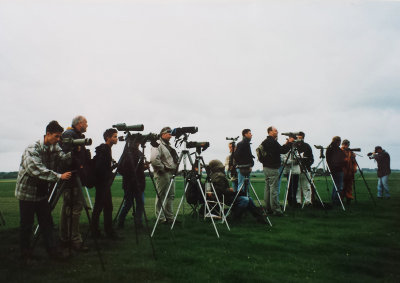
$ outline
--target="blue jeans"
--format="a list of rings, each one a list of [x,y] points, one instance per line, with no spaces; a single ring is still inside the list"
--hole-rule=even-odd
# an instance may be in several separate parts
[[[390,175],[388,175],[378,178],[378,182],[377,191],[378,191],[377,195],[378,197],[382,197],[383,196],[382,194],[384,191],[384,196],[386,197],[390,197],[389,191],[388,180],[388,176]]]
[[[136,203],[136,210],[132,212],[133,214],[135,223],[140,224],[142,224],[144,211],[144,192],[134,192],[130,190],[125,190],[124,194],[124,198],[125,200],[123,205],[118,219],[119,225],[123,225],[126,216],[131,208],[132,208],[134,199],[135,199]]]
[[[244,182],[245,180],[245,175],[243,175],[241,174],[239,169],[237,169],[238,177],[237,184],[237,188],[234,188],[235,190],[236,191],[240,189],[241,187],[241,192],[246,194],[246,195],[248,194],[248,190],[250,179],[250,172],[248,176],[248,180],[245,184]],[[244,183],[243,187],[242,186],[243,182]]]
[[[338,191],[339,195],[341,195],[343,188],[343,181],[344,173],[342,172],[337,172],[333,173],[332,171],[332,175],[335,185],[336,183],[336,189],[334,185],[332,188],[332,202],[335,203],[339,203],[339,197],[337,194]],[[337,188],[337,192],[336,191]]]

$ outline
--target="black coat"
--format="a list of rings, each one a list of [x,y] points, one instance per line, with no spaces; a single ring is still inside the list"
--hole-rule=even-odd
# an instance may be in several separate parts
[[[333,173],[343,172],[343,168],[344,168],[346,164],[345,159],[345,153],[341,150],[339,146],[331,143],[328,147],[326,153],[326,160],[328,164],[330,171]]]
[[[111,147],[104,143],[95,148],[95,152],[96,150],[95,163],[95,172],[97,180],[96,184],[100,186],[104,186],[109,184],[108,183],[112,175],[112,160]]]
[[[374,157],[377,162],[378,167],[377,174],[379,178],[383,177],[390,174],[391,173],[390,164],[390,156],[387,152],[383,150],[382,152],[375,155]]]
[[[263,167],[273,168],[274,169],[278,169],[281,165],[281,159],[280,154],[282,154],[287,153],[290,149],[290,145],[286,144],[281,146],[276,139],[271,136],[268,136],[262,143],[264,151],[266,152],[266,155],[262,163],[263,163]]]
[[[237,165],[250,165],[252,168],[254,165],[254,160],[252,159],[256,158],[252,155],[249,139],[243,138],[243,140],[238,143],[236,147],[236,149],[234,153],[234,158]]]
[[[305,141],[300,141],[302,142],[298,142],[296,146],[299,154],[302,154],[303,158],[301,159],[301,163],[306,167],[309,172],[311,171],[311,166],[314,162],[313,153],[312,154],[312,149],[309,144],[304,142]]]

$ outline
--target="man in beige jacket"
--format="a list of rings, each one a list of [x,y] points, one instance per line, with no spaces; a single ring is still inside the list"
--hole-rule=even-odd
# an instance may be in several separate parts
[[[173,212],[173,204],[175,193],[175,183],[171,182],[173,174],[176,169],[178,161],[178,156],[174,148],[170,144],[170,140],[172,136],[172,131],[170,127],[165,127],[160,131],[159,147],[152,147],[150,161],[153,168],[158,195],[156,199],[156,215],[158,216],[161,209],[160,222],[163,223],[172,223],[174,215]],[[164,209],[162,209],[162,201],[166,198]],[[168,191],[170,184],[171,186],[170,190]]]

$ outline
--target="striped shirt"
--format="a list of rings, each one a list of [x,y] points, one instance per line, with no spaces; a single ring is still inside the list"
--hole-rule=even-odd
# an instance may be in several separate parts
[[[45,195],[38,195],[38,190],[37,188],[39,184],[44,182],[55,183],[61,178],[61,174],[55,171],[61,162],[70,162],[71,158],[71,153],[65,154],[58,144],[48,146],[44,144],[44,138],[28,146],[25,150],[22,157],[16,184],[15,195],[17,199],[27,201],[40,201],[48,197]]]

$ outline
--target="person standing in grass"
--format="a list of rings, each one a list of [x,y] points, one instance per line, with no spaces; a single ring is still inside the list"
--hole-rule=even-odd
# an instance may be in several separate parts
[[[57,251],[52,227],[53,223],[50,206],[48,202],[49,192],[49,187],[60,180],[67,180],[71,178],[71,172],[69,171],[62,174],[56,171],[58,167],[61,163],[69,163],[71,160],[71,153],[65,154],[58,144],[64,129],[55,121],[51,121],[46,128],[46,135],[41,139],[26,148],[23,154],[16,183],[15,196],[19,200],[20,222],[20,243],[22,260],[27,263],[32,259],[31,240],[35,214],[37,216],[41,234],[43,237],[45,246],[50,257],[58,258],[61,255]]]
[[[92,236],[98,239],[101,235],[99,228],[99,220],[100,214],[103,210],[104,224],[104,230],[107,238],[114,239],[118,238],[112,226],[112,211],[113,209],[111,191],[111,181],[113,166],[112,152],[111,150],[112,146],[116,144],[118,140],[117,129],[111,128],[105,131],[103,135],[105,142],[97,147],[96,148],[95,165],[96,179],[96,193],[92,216]]]
[[[267,129],[268,134],[267,138],[262,142],[262,146],[265,153],[265,157],[261,161],[263,165],[263,169],[265,176],[265,184],[264,199],[267,210],[267,212],[275,216],[284,216],[280,206],[279,201],[278,194],[279,186],[278,188],[279,180],[279,169],[281,165],[281,154],[287,153],[290,149],[290,144],[294,139],[290,137],[285,145],[280,145],[277,140],[278,135],[278,131],[275,127],[271,126]]]
[[[334,185],[332,189],[332,203],[339,204],[339,198],[342,193],[343,187],[343,175],[344,177],[343,169],[345,165],[345,156],[344,152],[340,149],[341,139],[338,135],[332,138],[332,142],[328,147],[326,151],[326,160],[334,181]]]
[[[378,198],[382,198],[383,196],[386,198],[390,198],[388,180],[388,178],[391,172],[390,165],[390,155],[384,150],[383,150],[381,146],[376,146],[374,152],[369,154],[368,154],[370,159],[375,159],[377,163],[378,167],[377,173],[378,177],[377,196]]]
[[[355,158],[355,154],[349,149],[350,144],[349,140],[345,139],[342,143],[341,149],[342,149],[345,155],[345,165],[343,169],[344,176],[343,177],[343,190],[341,195],[342,199],[345,198],[347,203],[350,204],[352,199],[354,199],[353,195],[352,194],[353,190],[354,176],[357,170],[357,166]]]
[[[170,127],[164,127],[160,132],[159,147],[151,147],[151,156],[150,161],[154,171],[155,180],[158,194],[156,200],[156,215],[160,215],[160,219],[161,223],[173,223],[173,203],[175,195],[175,183],[173,182],[167,196],[168,187],[169,189],[170,182],[178,164],[178,156],[174,148],[170,144],[170,140],[172,136],[172,131]],[[165,207],[162,208],[162,203],[166,197]]]

